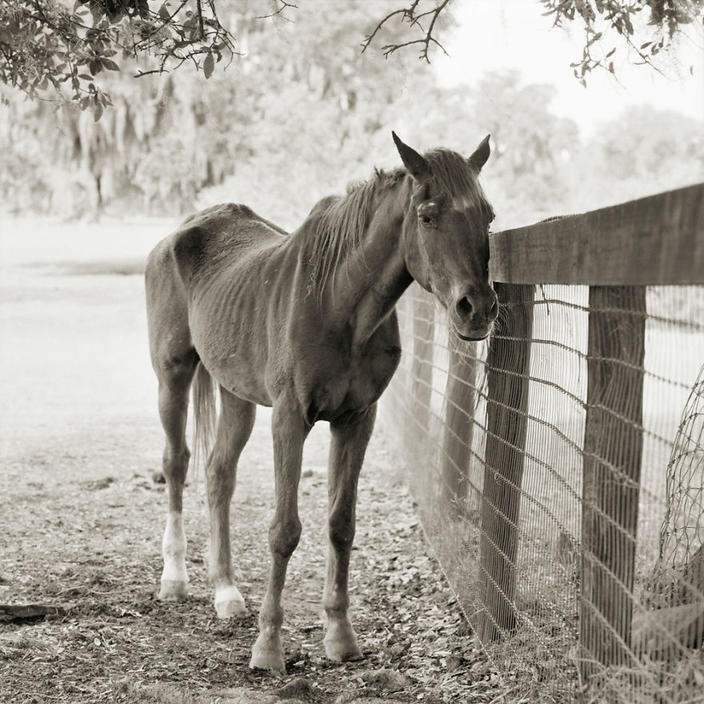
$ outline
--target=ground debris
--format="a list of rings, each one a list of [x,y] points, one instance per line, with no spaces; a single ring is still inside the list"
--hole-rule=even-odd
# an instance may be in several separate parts
[[[370,444],[359,488],[356,548],[352,554],[350,582],[351,614],[365,659],[343,664],[329,662],[323,649],[324,626],[320,604],[325,574],[328,500],[325,473],[330,438],[326,427],[318,424],[308,436],[303,463],[313,473],[304,480],[299,504],[305,531],[291,560],[284,598],[287,676],[282,680],[248,670],[250,650],[257,633],[256,618],[265,590],[270,560],[267,535],[273,504],[271,414],[263,408],[240,462],[231,524],[235,577],[251,611],[245,619],[217,620],[207,573],[207,502],[204,477],[192,474],[183,499],[191,596],[184,602],[164,604],[156,599],[162,566],[161,538],[168,509],[163,484],[151,483],[164,446],[153,392],[137,396],[135,390],[153,383],[147,359],[141,352],[113,359],[115,365],[130,365],[130,382],[101,388],[100,409],[71,395],[83,387],[59,376],[50,380],[67,416],[61,423],[39,403],[14,416],[11,439],[0,445],[4,487],[0,566],[2,598],[8,605],[43,606],[51,609],[22,622],[0,618],[0,702],[159,704],[218,704],[244,703],[387,704],[402,702],[481,703],[500,700],[501,684],[470,632],[462,628],[462,615],[437,563],[428,555],[409,492],[395,478],[398,462],[378,432]],[[81,374],[90,379],[99,375],[90,365],[102,363],[106,339],[115,334],[141,350],[147,331],[134,325],[135,311],[144,309],[142,282],[122,279],[115,311],[93,300],[82,310],[91,322],[78,329],[70,325],[77,305],[53,301],[45,324],[71,331],[69,360],[82,348],[102,351],[82,361]],[[34,396],[50,384],[39,372],[31,378]]]
[[[382,690],[393,692],[402,691],[409,683],[409,678],[397,671],[383,668],[376,670],[370,671],[363,674],[362,678],[367,684],[372,685]]]
[[[305,701],[315,701],[318,694],[312,684],[308,679],[301,677],[297,677],[290,682],[275,690],[275,694],[283,700],[301,699]]]
[[[35,604],[0,604],[0,622],[4,623],[32,621],[44,618],[48,616],[55,617],[59,617],[67,614],[67,609],[63,606],[37,603]]]
[[[274,694],[266,693],[246,687],[234,687],[216,691],[212,693],[221,704],[278,704],[282,700]]]

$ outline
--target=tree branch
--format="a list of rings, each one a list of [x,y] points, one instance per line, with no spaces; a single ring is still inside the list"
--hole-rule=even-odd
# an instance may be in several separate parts
[[[433,34],[438,18],[452,0],[442,0],[432,9],[417,13],[421,0],[413,0],[409,6],[392,11],[379,21],[371,32],[362,43],[362,54],[366,51],[385,25],[393,18],[400,15],[402,23],[407,21],[411,28],[418,27],[424,36],[403,42],[388,43],[380,47],[386,57],[401,49],[409,46],[418,45],[422,47],[419,58],[430,64],[430,47],[434,45],[438,47],[447,55],[445,48]],[[431,18],[427,31],[423,30],[421,20],[427,17]]]
[[[298,9],[298,6],[287,0],[274,0],[273,4],[275,8],[271,13],[261,16],[256,16],[255,19],[268,19],[278,17],[287,21],[291,22],[291,19],[283,15],[283,12],[287,9]]]

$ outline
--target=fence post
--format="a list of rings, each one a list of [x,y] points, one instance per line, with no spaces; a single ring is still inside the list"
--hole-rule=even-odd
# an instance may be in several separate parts
[[[580,611],[581,672],[585,680],[602,665],[630,665],[628,653],[631,643],[635,552],[643,439],[642,432],[643,376],[646,300],[646,287],[613,286],[605,287],[591,286],[589,296],[588,350],[588,379],[583,468],[582,563]]]
[[[504,307],[503,321],[496,336],[491,339],[487,360],[488,397],[487,402],[487,433],[481,518],[480,575],[484,613],[478,626],[481,642],[496,640],[503,630],[511,630],[515,625],[515,567],[518,542],[518,527],[527,424],[530,360],[530,340],[532,332],[534,289],[533,285],[497,284],[496,289],[500,304]]]
[[[413,356],[411,370],[412,393],[411,400],[414,416],[424,430],[428,429],[432,391],[433,352],[434,342],[434,300],[422,290],[418,289],[413,292]],[[418,438],[418,428],[414,427],[412,432],[414,437]]]
[[[471,458],[474,426],[475,388],[478,363],[476,357],[476,343],[469,343],[461,341],[454,332],[450,331],[448,337],[448,346],[450,354],[448,375],[446,387],[446,406],[441,469],[441,489],[442,505],[454,519],[460,517],[465,513],[468,488],[468,475]]]

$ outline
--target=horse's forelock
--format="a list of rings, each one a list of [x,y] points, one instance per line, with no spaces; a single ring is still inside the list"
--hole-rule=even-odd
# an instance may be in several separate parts
[[[432,177],[439,189],[447,193],[453,201],[453,206],[459,209],[477,211],[482,214],[493,218],[493,210],[486,197],[473,169],[466,158],[455,152],[445,149],[435,149],[424,155],[430,166]]]

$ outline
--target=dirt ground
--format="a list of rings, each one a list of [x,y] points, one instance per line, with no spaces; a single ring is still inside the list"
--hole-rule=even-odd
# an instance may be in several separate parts
[[[352,611],[365,659],[340,666],[325,660],[319,609],[324,573],[326,490],[327,426],[316,426],[306,446],[300,497],[304,534],[290,564],[285,594],[287,675],[283,680],[249,670],[247,665],[269,562],[266,534],[272,506],[273,478],[268,409],[260,409],[253,435],[241,459],[232,511],[234,559],[240,587],[251,611],[243,620],[217,621],[204,565],[207,523],[203,474],[191,475],[184,506],[191,594],[187,602],[162,604],[155,597],[161,569],[160,544],[166,513],[164,489],[150,478],[160,464],[162,436],[156,413],[156,387],[148,361],[140,261],[153,242],[168,231],[164,223],[69,228],[53,224],[0,220],[0,438],[0,605],[43,604],[56,609],[46,617],[14,620],[0,609],[0,702],[271,702],[275,701],[352,702],[485,702],[520,701],[519,694],[511,697],[472,637],[436,562],[429,555],[391,444],[377,431],[371,443],[360,484],[357,539],[351,570]]]

